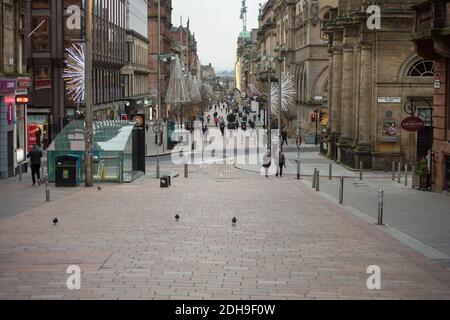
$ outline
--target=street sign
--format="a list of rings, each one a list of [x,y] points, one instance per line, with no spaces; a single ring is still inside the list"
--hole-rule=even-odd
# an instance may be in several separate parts
[[[425,125],[424,121],[421,119],[417,117],[408,117],[402,121],[401,126],[404,130],[412,132],[418,131],[422,129]]]
[[[401,103],[401,97],[378,97],[378,103]]]

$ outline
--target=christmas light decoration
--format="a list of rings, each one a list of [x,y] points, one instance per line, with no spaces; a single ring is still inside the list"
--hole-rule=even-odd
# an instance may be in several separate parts
[[[66,49],[68,56],[66,60],[65,59],[66,66],[63,73],[63,77],[66,84],[67,94],[71,97],[74,102],[82,103],[85,99],[85,59],[84,44],[72,44],[72,46]]]

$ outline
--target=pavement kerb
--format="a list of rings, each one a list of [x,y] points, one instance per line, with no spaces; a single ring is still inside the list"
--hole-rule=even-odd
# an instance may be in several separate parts
[[[446,260],[450,259],[448,255],[437,250],[414,238],[399,230],[390,225],[386,224],[382,226],[376,224],[377,220],[364,212],[352,206],[345,204],[341,206],[350,213],[378,229],[384,232],[392,237],[396,239],[405,245],[428,258],[432,260]],[[338,199],[322,191],[318,191],[317,194],[331,202],[338,205]],[[310,182],[306,180],[302,180],[302,183],[310,188]]]
[[[259,173],[259,171],[254,170],[238,166],[235,161],[233,165],[235,169],[241,170],[247,172],[255,173]],[[383,176],[379,175],[381,176],[366,177],[367,180],[367,178],[372,179],[387,179],[392,177],[390,176]],[[335,178],[339,178],[341,177],[349,179],[355,179],[360,178],[353,176],[341,176],[343,175],[335,176],[334,175],[331,177]],[[295,176],[298,174],[294,173],[291,173],[283,172],[283,175],[290,176]],[[302,174],[301,177],[311,177],[314,175]],[[325,176],[328,177],[328,176],[329,175]]]

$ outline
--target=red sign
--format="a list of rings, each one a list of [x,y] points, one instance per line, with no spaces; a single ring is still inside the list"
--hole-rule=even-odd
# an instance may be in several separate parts
[[[18,84],[18,88],[30,88],[31,86],[31,78],[29,77],[19,77],[17,78]]]
[[[411,117],[404,119],[401,124],[401,126],[404,130],[412,132],[418,131],[422,129],[425,125],[424,121],[421,119],[417,117]]]
[[[37,144],[36,129],[37,131],[38,125],[36,124],[29,124],[28,127],[28,152],[31,151],[32,146],[36,144]]]

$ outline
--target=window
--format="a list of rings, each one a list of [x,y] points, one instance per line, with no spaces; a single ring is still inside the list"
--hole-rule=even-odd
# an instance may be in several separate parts
[[[34,71],[34,87],[36,91],[39,90],[50,89],[51,87],[51,82],[50,67],[36,67]]]
[[[49,0],[33,0],[32,3],[32,8],[35,9],[49,9]]]
[[[434,61],[430,60],[422,60],[417,62],[412,66],[408,72],[408,77],[434,77],[435,73],[434,68]]]
[[[32,22],[32,30],[36,29],[32,36],[32,47],[33,51],[49,51],[50,47],[49,46],[49,36],[48,29],[49,21],[48,17],[39,16],[41,17],[33,17]]]
[[[325,27],[327,23],[331,20],[331,11],[327,11],[324,15],[322,20],[321,23],[321,39],[327,41],[329,36],[328,37],[328,33],[324,32]]]

